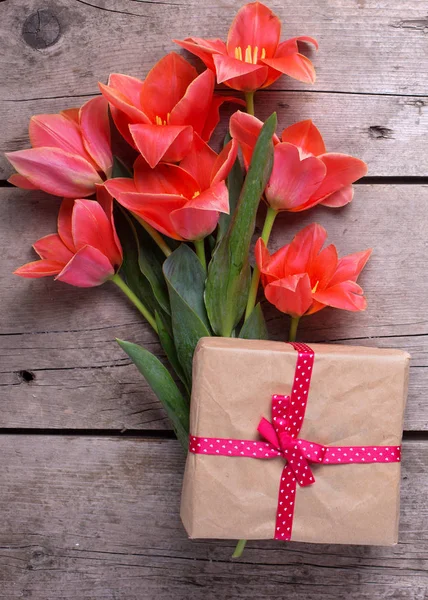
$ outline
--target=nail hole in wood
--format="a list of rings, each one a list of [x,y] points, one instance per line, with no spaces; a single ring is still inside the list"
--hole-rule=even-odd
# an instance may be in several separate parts
[[[46,48],[56,43],[60,36],[61,31],[59,21],[53,12],[49,9],[39,9],[28,17],[24,23],[22,33],[22,37],[29,46],[36,49],[41,49]]]
[[[35,379],[35,374],[30,371],[26,370],[22,370],[18,372],[19,377],[24,381],[27,383],[29,383]]]

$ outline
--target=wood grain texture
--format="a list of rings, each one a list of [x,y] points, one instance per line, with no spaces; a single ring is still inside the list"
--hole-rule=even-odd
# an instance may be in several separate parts
[[[12,275],[13,269],[34,257],[30,244],[40,237],[54,231],[58,200],[40,193],[31,193],[14,189],[1,189],[0,196],[3,217],[0,236],[2,295],[0,322],[2,410],[0,417],[0,427],[135,429],[164,429],[169,427],[162,410],[146,384],[115,342],[116,337],[140,343],[162,356],[154,337],[132,306],[109,284],[88,290],[75,288],[48,279],[36,280],[18,279]],[[428,253],[426,242],[426,213],[428,205],[428,186],[410,186],[359,185],[353,203],[342,210],[319,208],[306,213],[279,216],[270,245],[274,250],[290,239],[301,226],[316,220],[326,227],[330,241],[336,244],[341,255],[370,247],[375,247],[373,256],[361,278],[369,303],[368,312],[357,314],[328,309],[302,321],[299,336],[306,341],[320,341],[404,348],[412,354],[410,390],[405,429],[428,430],[426,389],[428,385],[428,338],[426,268]],[[265,306],[271,337],[280,340],[287,339],[288,319],[269,306]],[[23,371],[33,374],[31,382]]]
[[[173,441],[147,441],[143,439],[21,436],[1,436],[0,440],[2,492],[0,496],[2,523],[0,534],[0,597],[10,600],[29,598],[33,600],[182,600],[288,597],[292,600],[318,600],[323,596],[331,600],[391,600],[426,600],[428,542],[426,494],[428,490],[427,461],[420,442],[408,442],[404,446],[400,543],[394,547],[370,547],[268,542],[251,542],[240,561],[230,561],[233,541],[188,541],[179,518],[180,491],[183,457],[178,443]]]
[[[125,0],[52,0],[41,5],[39,0],[7,1],[2,4],[0,26],[0,53],[6,86],[2,90],[3,99],[19,101],[25,98],[41,98],[94,93],[98,79],[104,81],[112,70],[139,76],[147,71],[156,60],[175,47],[172,40],[189,36],[226,38],[228,28],[238,8],[245,4],[245,0],[206,2],[195,0],[155,0],[147,1]],[[428,72],[423,67],[428,46],[426,1],[422,0],[408,0],[393,3],[383,0],[331,0],[327,3],[322,0],[304,0],[290,4],[277,0],[270,0],[269,5],[283,21],[283,39],[302,34],[311,35],[320,42],[319,54],[314,58],[318,78],[313,90],[414,95],[428,93]],[[60,34],[54,43],[51,30],[46,29],[47,48],[36,48],[26,40],[24,25],[29,17],[41,9],[48,9],[59,24]],[[308,87],[290,79],[283,78],[276,83],[277,89],[304,89]]]
[[[256,95],[256,114],[264,120],[275,109],[278,115],[278,131],[297,121],[311,118],[321,131],[329,151],[348,153],[367,161],[370,176],[425,176],[428,172],[428,158],[425,150],[428,127],[428,97],[372,96],[357,94],[293,92],[282,92],[266,90]],[[7,179],[14,170],[2,153],[29,147],[28,132],[29,119],[33,114],[58,112],[66,108],[83,104],[89,98],[84,96],[73,96],[50,99],[39,99],[16,102],[0,99],[0,111],[3,116],[3,126],[0,132],[0,179]],[[225,118],[214,134],[213,145],[220,146],[227,128],[227,116],[234,107],[226,105],[222,111]]]

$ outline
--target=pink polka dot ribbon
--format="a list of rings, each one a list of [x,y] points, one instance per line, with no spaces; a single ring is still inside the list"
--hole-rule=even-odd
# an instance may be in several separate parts
[[[314,353],[310,347],[301,343],[291,343],[297,353],[295,375],[290,396],[276,394],[272,396],[272,422],[262,418],[257,429],[264,440],[259,441],[189,436],[189,451],[196,454],[215,455],[264,459],[275,459],[280,457],[286,461],[282,471],[279,490],[274,539],[291,540],[296,488],[298,484],[303,487],[315,484],[315,479],[309,464],[327,464],[378,463],[396,462],[401,460],[401,446],[364,446],[340,447],[326,446],[297,437],[301,429],[305,414],[314,360]]]

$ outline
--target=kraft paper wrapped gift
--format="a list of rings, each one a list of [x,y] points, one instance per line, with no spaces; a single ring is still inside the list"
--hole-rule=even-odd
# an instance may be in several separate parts
[[[407,392],[409,355],[404,351],[336,345],[310,344],[315,355],[305,415],[298,438],[327,446],[397,446],[401,445],[403,414]],[[296,368],[297,352],[289,343],[221,338],[202,338],[198,344],[194,358],[190,427],[191,436],[239,440],[261,440],[257,429],[261,416],[271,421],[272,394],[290,395]],[[310,464],[316,482],[305,487],[296,486],[291,540],[304,542],[384,545],[397,544],[399,512],[400,462],[365,464]],[[280,480],[286,462],[283,457],[266,460],[250,457],[207,455],[189,452],[184,477],[180,517],[190,538],[273,539],[275,534]]]

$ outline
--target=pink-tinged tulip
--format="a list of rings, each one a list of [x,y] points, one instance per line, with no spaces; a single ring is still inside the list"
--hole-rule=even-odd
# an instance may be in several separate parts
[[[97,201],[85,199],[64,199],[61,205],[58,218],[58,233],[45,236],[36,242],[33,247],[41,259],[28,263],[17,269],[14,274],[27,278],[38,278],[48,276],[53,276],[59,280],[78,287],[91,287],[100,285],[113,276],[122,263],[122,249],[115,230],[112,213],[113,207],[112,197],[107,192],[101,185],[97,190]]]
[[[355,282],[370,256],[372,249],[349,255],[339,259],[336,248],[333,244],[321,249],[327,237],[326,231],[319,224],[311,224],[299,232],[289,245],[285,246],[272,255],[270,255],[263,241],[259,239],[256,245],[256,261],[260,271],[266,298],[281,311],[293,317],[312,314],[328,306],[355,312],[365,310],[367,304],[361,287]]]
[[[153,168],[161,161],[178,162],[183,159],[192,147],[194,131],[207,142],[219,121],[219,107],[225,101],[243,102],[234,98],[213,95],[215,78],[212,72],[208,70],[199,75],[193,66],[177,53],[172,52],[161,59],[151,70],[144,81],[121,74],[111,74],[107,85],[99,84],[102,93],[110,104],[112,116],[117,127],[124,138],[139,151],[147,163]]]
[[[30,121],[29,134],[32,148],[5,154],[18,173],[11,176],[8,182],[25,189],[39,189],[51,194],[68,198],[86,197],[95,193],[97,184],[101,184],[105,178],[110,176],[113,159],[110,144],[110,132],[108,116],[108,104],[103,97],[88,100],[80,109],[70,109],[57,114],[46,114],[33,116]]]
[[[287,211],[296,212],[308,209],[318,204],[333,207],[342,207],[353,199],[353,188],[351,184],[367,174],[367,165],[361,160],[345,154],[327,152],[320,132],[310,120],[305,120],[284,129],[280,140],[275,134],[274,139],[274,162],[272,172],[265,191],[265,198],[270,207],[277,211]],[[249,164],[255,144],[263,123],[252,115],[238,111],[231,116],[230,129],[232,137],[238,141],[242,149],[245,165]]]
[[[298,42],[312,43],[318,49],[317,41],[307,36],[296,37],[280,43],[281,23],[277,16],[267,7],[261,3],[255,2],[243,6],[238,12],[230,28],[226,43],[219,39],[205,39],[190,37],[183,40],[173,40],[178,44],[201,59],[207,67],[216,73],[218,83],[223,83],[231,88],[245,92],[251,92],[269,86],[283,74],[306,83],[315,83],[315,70],[310,60],[299,52]]]
[[[134,167],[134,180],[124,178],[110,179],[104,184],[108,191],[121,204],[164,235],[179,240],[199,241],[214,231],[221,213],[229,213],[229,198],[225,180],[236,158],[237,152],[237,143],[232,139],[218,156],[201,138],[195,136],[193,148],[179,166],[170,164],[161,163],[152,170],[141,157],[137,158]]]

